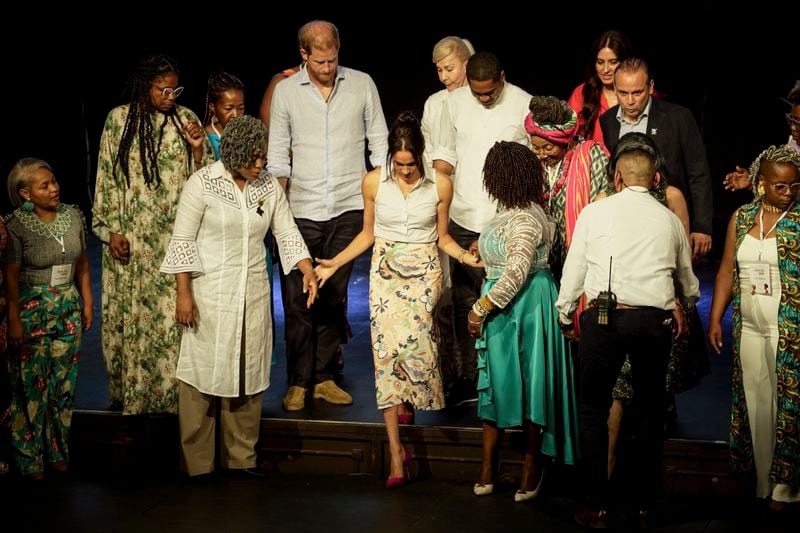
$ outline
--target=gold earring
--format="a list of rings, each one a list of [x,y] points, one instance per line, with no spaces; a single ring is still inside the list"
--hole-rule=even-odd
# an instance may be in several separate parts
[[[765,192],[765,190],[763,182],[759,182],[758,186],[757,187],[757,192],[759,196],[764,196]]]

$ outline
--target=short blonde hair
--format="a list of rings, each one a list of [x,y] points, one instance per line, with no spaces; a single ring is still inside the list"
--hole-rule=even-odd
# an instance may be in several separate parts
[[[469,40],[460,38],[455,36],[448,36],[437,42],[433,49],[432,58],[432,63],[437,63],[449,55],[455,53],[458,58],[462,61],[467,61],[475,52],[474,48]]]
[[[15,207],[20,207],[24,201],[19,193],[20,190],[28,187],[28,182],[33,172],[41,168],[45,168],[52,173],[53,171],[51,166],[43,160],[35,158],[22,158],[14,164],[7,178],[7,190],[9,199]]]

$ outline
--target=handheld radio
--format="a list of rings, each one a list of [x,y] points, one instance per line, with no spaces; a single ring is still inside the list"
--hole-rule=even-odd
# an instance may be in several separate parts
[[[600,292],[597,296],[596,300],[597,310],[597,325],[608,325],[611,312],[616,308],[617,301],[616,296],[611,290],[611,269],[613,257],[610,257],[609,262],[609,271],[608,290]]]

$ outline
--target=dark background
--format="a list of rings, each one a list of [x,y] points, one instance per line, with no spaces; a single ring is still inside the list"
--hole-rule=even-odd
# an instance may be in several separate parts
[[[140,56],[159,51],[178,59],[185,91],[178,101],[202,117],[207,76],[217,68],[237,74],[246,84],[247,112],[256,116],[264,89],[274,73],[300,63],[295,39],[298,27],[312,18],[326,18],[339,26],[342,41],[340,64],[370,73],[378,86],[389,124],[400,110],[411,109],[420,114],[426,97],[440,88],[431,59],[432,46],[442,37],[451,34],[469,38],[478,50],[493,51],[503,64],[508,80],[534,94],[552,94],[566,99],[574,87],[583,80],[589,48],[599,33],[612,28],[625,32],[633,42],[636,53],[650,62],[657,89],[666,99],[691,108],[703,133],[715,188],[717,244],[732,209],[748,199],[747,193],[726,194],[718,183],[735,164],[746,165],[767,145],[787,142],[788,130],[783,114],[789,109],[781,100],[800,76],[798,23],[793,13],[762,1],[749,12],[738,12],[706,1],[608,4],[606,15],[560,3],[482,3],[484,10],[460,10],[407,3],[384,3],[365,6],[380,11],[380,16],[353,5],[346,8],[359,16],[341,16],[344,7],[284,7],[295,14],[279,17],[269,14],[269,5],[222,4],[214,10],[201,13],[196,4],[150,2],[118,5],[114,10],[127,10],[124,16],[82,11],[81,7],[50,9],[43,6],[7,9],[0,45],[4,74],[0,89],[4,119],[0,134],[0,178],[4,180],[13,162],[22,157],[39,157],[51,163],[62,185],[62,201],[90,208],[99,139],[106,113],[120,101],[126,78]],[[10,210],[5,194],[1,194],[0,211]]]

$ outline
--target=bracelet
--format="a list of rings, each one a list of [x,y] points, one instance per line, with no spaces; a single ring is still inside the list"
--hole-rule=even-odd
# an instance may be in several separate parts
[[[483,317],[487,316],[492,310],[494,306],[485,294],[484,296],[475,301],[472,308],[473,312],[477,315]]]
[[[460,255],[459,254],[458,259],[459,263],[464,264],[464,257],[468,252],[468,250],[462,248]]]

